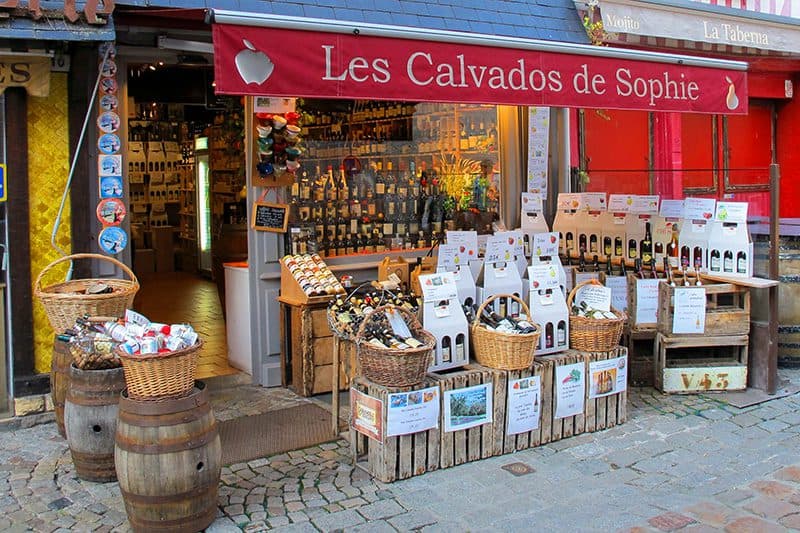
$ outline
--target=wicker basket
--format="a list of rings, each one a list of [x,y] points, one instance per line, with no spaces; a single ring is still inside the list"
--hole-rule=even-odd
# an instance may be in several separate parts
[[[57,259],[45,267],[38,276],[34,285],[34,293],[43,305],[52,328],[59,333],[73,326],[77,318],[86,315],[119,317],[124,315],[126,309],[132,306],[133,300],[140,287],[137,277],[125,264],[111,257],[87,253],[67,256]],[[77,259],[95,259],[109,261],[122,270],[131,280],[110,278],[70,280],[45,287],[41,285],[44,275],[58,264]],[[88,295],[83,294],[88,286],[94,283],[104,283],[113,289],[112,293]]]
[[[486,306],[490,305],[494,300],[503,297],[517,301],[526,316],[531,319],[529,308],[523,300],[512,294],[499,294],[491,297],[481,304],[470,327],[471,333],[471,342],[476,360],[480,365],[501,370],[518,370],[530,368],[533,363],[535,350],[538,344],[541,331],[535,323],[536,331],[532,333],[522,334],[507,333],[491,330],[480,323],[480,317]]]
[[[571,310],[574,298],[578,290],[582,287],[589,284],[603,286],[599,281],[593,279],[577,284],[570,293],[567,299],[567,306],[570,311],[569,321],[570,337],[570,347],[576,350],[590,352],[607,352],[612,350],[619,344],[620,338],[628,315],[611,307],[611,311],[618,317],[614,319],[596,319],[574,315]]]
[[[433,352],[436,341],[433,335],[426,331],[412,313],[403,308],[392,305],[385,305],[377,308],[362,321],[355,338],[357,353],[357,357],[361,374],[366,378],[377,384],[392,387],[407,387],[417,385],[423,381],[429,368],[433,361]],[[388,321],[386,315],[390,312],[400,313],[415,338],[423,343],[420,347],[404,349],[382,348],[368,343],[364,336],[367,325],[383,321],[388,326]]]
[[[117,354],[121,358],[129,398],[136,400],[158,400],[178,398],[188,395],[192,392],[194,385],[199,353],[203,341],[199,340],[191,347],[164,354],[130,355],[118,349]]]

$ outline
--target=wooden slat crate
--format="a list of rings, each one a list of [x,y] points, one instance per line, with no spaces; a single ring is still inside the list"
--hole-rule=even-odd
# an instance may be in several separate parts
[[[628,371],[628,383],[633,386],[653,386],[654,380],[654,342],[657,331],[652,329],[632,331],[629,325],[625,325],[620,343],[627,349],[629,366]]]
[[[556,367],[576,363],[585,362],[583,353],[575,350],[568,350],[562,353],[539,357],[535,360],[544,366],[542,382],[542,394],[543,400],[541,425],[542,429],[541,436],[541,444],[552,442],[583,433],[585,429],[585,404],[583,414],[563,418],[556,418],[556,404],[555,371]]]
[[[443,403],[445,401],[444,392],[492,382],[492,403],[493,411],[492,422],[472,428],[448,432],[444,431],[444,423],[441,424],[440,467],[446,468],[503,453],[504,419],[502,408],[505,404],[507,378],[504,371],[496,370],[474,364],[470,364],[459,370],[450,372],[430,373],[429,376],[434,382],[439,384]],[[445,415],[442,408],[442,417]]]
[[[700,286],[678,287],[673,287],[665,283],[659,286],[659,298],[658,331],[665,336],[673,336],[674,300],[674,292],[676,288],[683,288],[691,290],[705,290],[706,296],[706,305],[705,328],[703,333],[693,335],[705,336],[710,335],[748,335],[750,327],[750,293],[749,288],[726,283],[704,284]]]
[[[586,362],[587,378],[585,422],[585,431],[590,432],[603,430],[624,423],[627,418],[627,390],[614,394],[602,397],[589,399],[590,387],[589,363],[616,358],[628,355],[628,365],[630,365],[630,356],[626,347],[621,346],[610,352],[582,352]]]
[[[723,391],[742,390],[746,388],[749,335],[693,336],[668,336],[658,333],[655,342],[656,357],[655,362],[655,387],[662,392],[687,393],[710,391]]]
[[[516,451],[538,446],[549,442],[550,434],[550,423],[551,415],[544,416],[544,410],[550,408],[551,404],[544,400],[549,397],[552,386],[552,375],[549,371],[551,366],[535,360],[532,369],[508,371],[502,373],[494,386],[504,386],[505,395],[502,410],[503,421],[502,426],[496,426],[502,429],[503,438],[502,443],[502,453],[512,453]],[[541,416],[538,428],[524,433],[512,434],[507,433],[509,413],[508,408],[508,384],[512,381],[531,376],[539,376],[541,385],[540,404],[540,412]]]
[[[438,469],[440,460],[440,429],[436,428],[414,434],[390,437],[384,437],[382,444],[350,428],[350,433],[354,464],[382,482],[389,483],[400,479],[404,479]],[[392,393],[414,391],[437,385],[433,380],[427,379],[417,386],[404,388],[391,388],[376,384],[362,377],[357,377],[352,380],[352,387],[368,395],[379,399],[383,402],[382,421],[384,432],[387,425],[388,394]]]

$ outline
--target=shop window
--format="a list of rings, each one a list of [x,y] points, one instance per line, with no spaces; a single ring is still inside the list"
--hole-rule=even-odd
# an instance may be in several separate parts
[[[426,103],[304,99],[298,101],[304,146],[291,196],[290,237],[287,241],[287,253],[301,253],[315,251],[327,256],[382,252],[389,249],[411,249],[431,246],[448,229],[467,229],[490,234],[499,209],[501,178],[498,156],[497,106]]]
[[[632,111],[593,109],[580,110],[579,114],[581,137],[581,159],[584,163],[590,179],[585,190],[632,194],[649,194],[651,161],[650,124],[649,114],[641,111]]]

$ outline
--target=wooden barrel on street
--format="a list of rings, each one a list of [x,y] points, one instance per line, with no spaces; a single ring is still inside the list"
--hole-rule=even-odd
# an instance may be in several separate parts
[[[77,476],[86,480],[98,482],[108,482],[116,479],[114,460],[114,447],[119,397],[125,386],[123,367],[101,370],[82,370],[72,365],[70,369],[70,383],[65,402],[64,417],[67,439]]]
[[[54,345],[51,363],[50,384],[51,397],[53,401],[58,432],[62,437],[66,438],[64,419],[64,410],[66,395],[69,384],[69,376],[72,359],[69,349],[68,342],[59,340],[57,334],[54,340]]]
[[[800,367],[800,236],[781,235],[779,239],[779,275],[778,298],[779,320],[778,335],[778,361],[780,366],[791,367]],[[769,235],[754,235],[754,274],[760,277],[769,277]],[[762,320],[767,320],[768,300],[768,291],[753,291],[753,316]]]
[[[221,446],[217,426],[204,383],[197,381],[191,394],[182,398],[157,401],[144,401],[132,400],[123,392],[120,402],[116,438],[115,459],[118,480],[129,521],[133,530],[139,532],[196,532],[204,529],[216,519],[218,488],[221,469]]]

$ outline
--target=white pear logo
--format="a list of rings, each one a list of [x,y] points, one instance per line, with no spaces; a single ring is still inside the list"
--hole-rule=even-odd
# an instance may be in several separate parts
[[[246,48],[237,53],[235,57],[235,63],[238,71],[242,79],[248,84],[255,84],[259,85],[265,82],[271,75],[274,69],[274,65],[268,56],[264,53],[256,49],[248,40],[242,39],[243,43]]]
[[[727,94],[726,99],[726,103],[727,107],[731,110],[735,110],[739,105],[739,101],[738,97],[735,92],[735,87],[731,79],[726,76],[725,79],[729,85]]]

